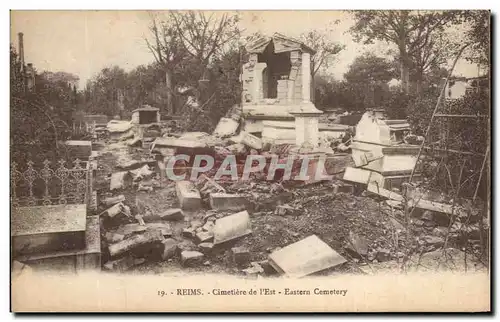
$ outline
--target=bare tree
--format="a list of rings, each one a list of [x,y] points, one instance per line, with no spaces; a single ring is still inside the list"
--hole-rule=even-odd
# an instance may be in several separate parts
[[[323,32],[316,30],[311,30],[311,31],[304,33],[300,36],[301,41],[316,51],[315,55],[312,58],[311,67],[312,77],[314,78],[315,74],[322,68],[326,69],[332,64],[334,60],[336,55],[344,49],[345,49],[345,45],[340,44],[329,39],[328,38],[325,32]]]
[[[187,54],[181,38],[180,31],[168,15],[164,20],[157,15],[151,14],[152,23],[150,29],[154,40],[151,42],[146,38],[146,42],[157,63],[161,66],[165,73],[165,83],[167,91],[167,110],[171,111],[175,114],[176,110],[173,101],[173,89],[172,74],[173,76],[175,66],[181,62]]]
[[[174,26],[182,41],[184,47],[189,55],[192,56],[201,67],[201,73],[200,78],[205,77],[207,68],[212,58],[222,50],[226,46],[237,43],[240,33],[237,25],[238,21],[238,16],[225,13],[200,11],[189,11],[185,12],[173,11],[169,13]]]

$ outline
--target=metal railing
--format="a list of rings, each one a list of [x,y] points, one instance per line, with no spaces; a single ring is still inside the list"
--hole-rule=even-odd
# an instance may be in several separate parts
[[[73,161],[73,167],[66,167],[66,160],[59,160],[56,166],[52,167],[50,161],[46,160],[43,163],[43,167],[36,167],[34,163],[30,160],[26,163],[27,167],[21,170],[16,162],[11,163],[11,206],[14,208],[20,207],[45,206],[61,204],[90,204],[92,192],[92,167],[91,162],[86,162],[77,159]]]

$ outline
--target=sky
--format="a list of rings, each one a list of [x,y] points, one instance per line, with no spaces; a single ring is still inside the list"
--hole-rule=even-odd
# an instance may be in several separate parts
[[[117,65],[128,71],[140,65],[153,62],[154,58],[149,51],[144,39],[149,36],[150,13],[146,11],[11,11],[11,43],[18,49],[18,32],[24,32],[24,40],[25,62],[31,62],[38,71],[63,71],[75,74],[80,78],[80,89],[93,76],[105,67]],[[294,37],[305,31],[316,29],[326,32],[329,38],[345,45],[345,49],[338,56],[334,64],[328,71],[337,79],[341,79],[356,56],[368,51],[384,57],[390,47],[385,43],[380,42],[369,46],[356,43],[347,32],[353,23],[348,13],[337,11],[240,11],[240,26],[248,34],[258,31],[265,34],[277,32]],[[455,74],[466,76],[477,76],[477,67],[460,60],[455,69]],[[335,25],[331,23],[337,19],[341,21]]]

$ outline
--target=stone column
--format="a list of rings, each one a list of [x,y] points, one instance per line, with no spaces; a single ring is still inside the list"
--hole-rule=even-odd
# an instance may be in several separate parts
[[[302,98],[304,103],[309,103],[311,100],[310,92],[311,82],[310,59],[310,54],[303,51],[302,56]]]

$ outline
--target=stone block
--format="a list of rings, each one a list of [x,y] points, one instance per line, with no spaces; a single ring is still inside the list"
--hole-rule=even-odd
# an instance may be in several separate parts
[[[86,221],[85,240],[85,246],[81,249],[53,251],[40,253],[17,256],[15,259],[32,267],[34,271],[48,271],[54,274],[54,271],[67,272],[82,272],[90,270],[98,272],[101,268],[101,241],[99,216],[88,216]]]
[[[252,148],[257,150],[261,150],[263,146],[262,141],[261,139],[247,132],[246,132],[240,136],[243,138],[241,139],[241,143]]]
[[[252,233],[250,219],[249,215],[247,211],[243,211],[232,215],[222,218],[216,220],[214,231],[214,245],[219,244],[242,237]]]
[[[150,231],[146,231],[145,233],[131,236],[131,237],[114,244],[109,245],[109,252],[111,257],[116,257],[137,247],[140,247],[144,245],[157,243],[158,242],[163,242],[164,238],[160,230],[154,230]]]
[[[163,246],[164,246],[162,254],[162,260],[166,260],[170,258],[174,257],[177,252],[178,248],[178,244],[177,241],[171,238],[168,238],[162,242]]]
[[[11,227],[12,249],[13,255],[30,254],[50,252],[66,250],[76,250],[85,248],[85,237],[87,209],[85,204],[77,205],[65,205],[43,206],[13,208],[11,216]]]
[[[247,200],[246,200],[245,196],[238,194],[216,193],[211,193],[209,199],[210,197],[210,204],[212,209],[220,211],[241,211],[246,209]]]
[[[269,255],[269,262],[278,273],[290,277],[299,278],[345,263],[346,259],[339,254],[314,234],[298,242],[294,243],[274,252]]]
[[[196,234],[195,238],[197,243],[201,243],[208,242],[212,241],[214,236],[213,233],[209,232],[202,231],[197,233]]]
[[[239,266],[243,266],[247,265],[250,261],[250,256],[251,258],[250,251],[245,247],[234,247],[231,249],[232,259],[235,264]]]
[[[185,267],[189,267],[196,266],[201,264],[204,257],[204,254],[200,252],[196,251],[182,251],[181,254],[181,265]]]
[[[193,211],[201,208],[201,195],[192,182],[186,181],[176,181],[176,191],[180,206],[180,209]]]
[[[171,208],[173,209],[169,209],[159,214],[159,216],[162,220],[173,221],[183,220],[184,219],[184,215],[181,209],[179,208]]]
[[[112,174],[110,182],[110,189],[111,191],[116,190],[126,189],[130,187],[131,186],[133,182],[133,178],[131,174],[127,171],[120,171],[122,172],[117,172]]]
[[[198,245],[198,248],[202,253],[207,254],[208,254],[213,250],[214,244],[210,242],[203,242]]]
[[[227,118],[223,117],[219,121],[213,133],[215,135],[221,137],[227,137],[235,135],[236,132],[239,126],[239,122],[236,121],[231,118]]]

